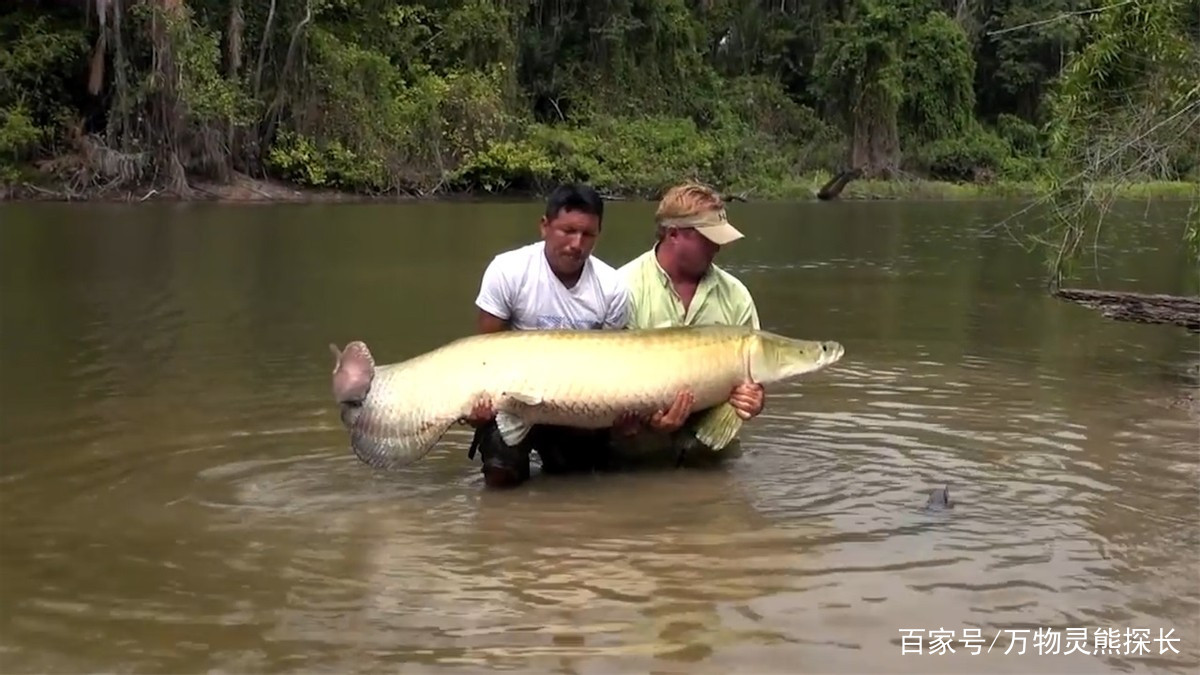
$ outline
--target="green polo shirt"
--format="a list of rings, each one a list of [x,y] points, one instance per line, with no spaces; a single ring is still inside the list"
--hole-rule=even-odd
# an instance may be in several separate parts
[[[714,264],[701,280],[688,309],[684,310],[682,301],[672,286],[668,276],[658,262],[653,247],[617,270],[629,288],[630,297],[628,329],[676,326],[709,325],[745,325],[760,328],[759,319],[754,301],[745,285],[735,277]]]
[[[759,329],[760,323],[754,300],[743,282],[714,264],[699,283],[687,311],[658,261],[652,248],[617,270],[628,287],[630,300],[627,329],[701,325],[744,325]],[[688,428],[694,420],[694,415],[675,436],[647,430],[630,439],[613,439],[613,450],[627,462],[652,464],[675,461],[681,445],[690,435]],[[720,452],[689,453],[684,458],[691,462],[708,463],[741,454],[737,440]]]

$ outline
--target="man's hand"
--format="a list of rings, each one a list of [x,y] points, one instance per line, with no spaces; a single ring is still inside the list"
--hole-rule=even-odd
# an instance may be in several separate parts
[[[613,433],[619,436],[626,437],[636,434],[639,430],[643,423],[642,416],[635,412],[628,411],[618,416],[613,425]]]
[[[485,398],[477,402],[468,416],[461,418],[465,423],[475,428],[478,428],[490,422],[495,416],[495,412],[489,399]]]
[[[744,420],[749,420],[762,412],[764,405],[764,390],[762,385],[757,383],[743,383],[734,388],[730,397],[729,402],[739,416]]]
[[[686,420],[694,403],[694,396],[690,390],[686,389],[677,393],[676,397],[669,409],[656,411],[649,420],[649,427],[661,432],[672,432],[680,428]]]

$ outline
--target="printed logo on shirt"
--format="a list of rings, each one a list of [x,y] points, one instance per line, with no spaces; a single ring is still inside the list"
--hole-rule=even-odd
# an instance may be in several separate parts
[[[599,329],[603,326],[600,321],[582,319],[578,320],[573,320],[569,317],[554,315],[540,315],[536,318],[535,325],[538,329]]]

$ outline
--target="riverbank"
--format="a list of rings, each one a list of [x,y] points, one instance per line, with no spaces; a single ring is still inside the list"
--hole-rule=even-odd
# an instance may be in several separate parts
[[[237,173],[227,182],[198,181],[190,183],[187,195],[172,192],[160,186],[144,185],[134,188],[75,191],[60,182],[28,181],[0,186],[0,201],[63,201],[136,203],[157,201],[239,203],[342,203],[434,200],[443,201],[490,199],[540,199],[541,193],[535,190],[465,191],[438,190],[427,194],[405,193],[367,194],[349,191],[316,188],[274,179],[259,179]],[[935,200],[1034,199],[1049,193],[1047,186],[1038,182],[1001,180],[987,183],[958,183],[918,178],[895,180],[855,180],[847,184],[837,199],[846,201],[895,200]],[[793,201],[816,200],[818,192],[833,176],[824,172],[814,172],[783,183],[766,186],[728,186],[723,190],[728,201]],[[1200,199],[1200,183],[1177,181],[1147,181],[1117,185],[1101,184],[1093,186],[1120,199]],[[601,190],[606,199],[622,201],[653,200],[653,196],[638,190]]]

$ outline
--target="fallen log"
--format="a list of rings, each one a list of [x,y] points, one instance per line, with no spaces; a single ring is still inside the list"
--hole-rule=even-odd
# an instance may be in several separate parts
[[[849,182],[862,176],[863,172],[861,168],[840,172],[832,178],[818,191],[817,196],[819,200],[826,201],[836,199],[840,194]]]
[[[1106,317],[1117,320],[1151,324],[1171,324],[1183,327],[1194,332],[1200,332],[1200,296],[1177,296],[1162,294],[1150,294],[1082,289],[1058,288],[1051,291],[1052,296],[1099,311]]]

